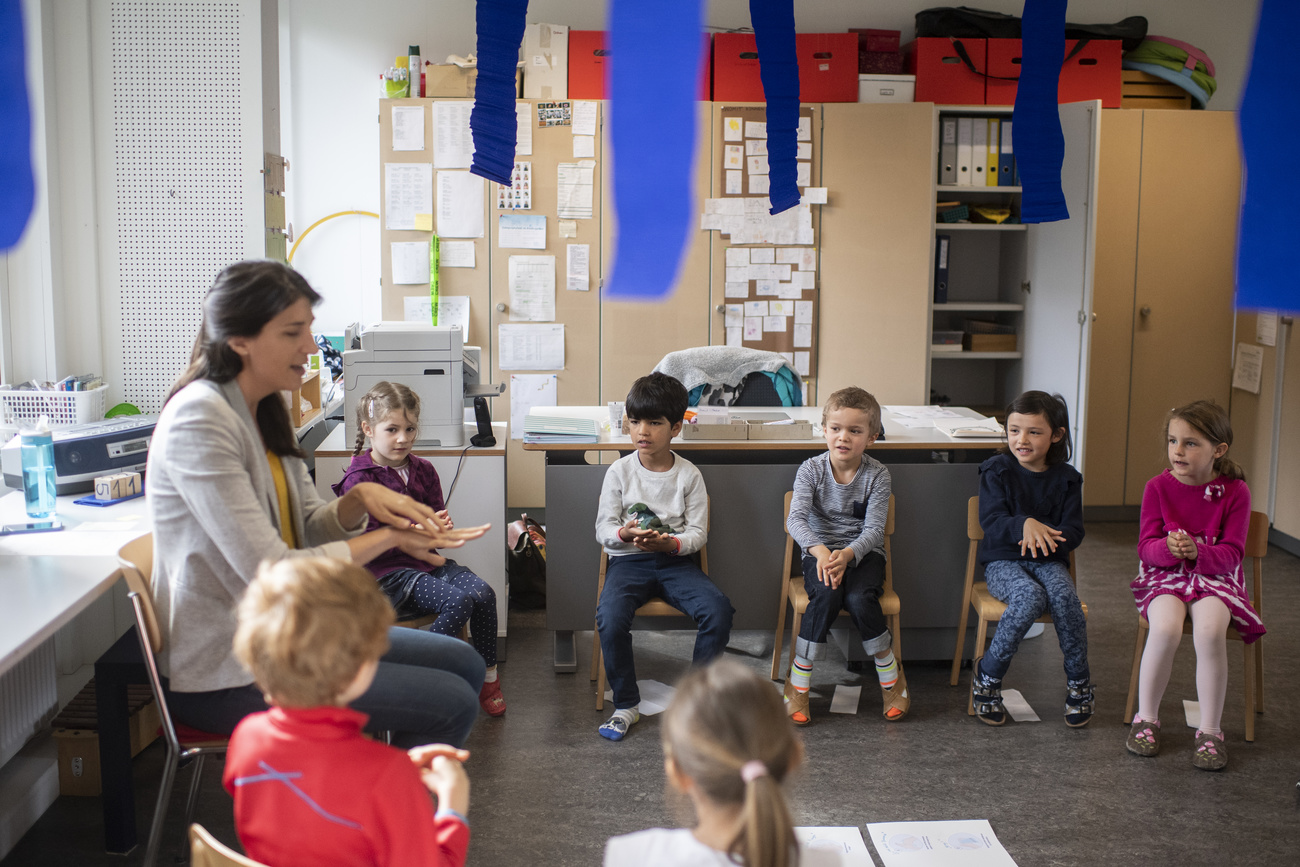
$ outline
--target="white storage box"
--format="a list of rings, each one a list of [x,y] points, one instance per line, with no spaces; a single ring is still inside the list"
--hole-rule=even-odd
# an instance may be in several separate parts
[[[7,428],[18,428],[20,422],[28,421],[35,422],[43,415],[48,417],[51,428],[61,428],[101,420],[104,416],[104,400],[109,386],[104,385],[85,391],[52,391],[19,390],[6,386],[0,386],[0,407],[2,411],[0,426]]]
[[[916,75],[859,74],[859,103],[904,102],[914,102]]]

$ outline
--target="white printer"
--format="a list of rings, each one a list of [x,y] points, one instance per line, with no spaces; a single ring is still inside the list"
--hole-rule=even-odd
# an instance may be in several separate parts
[[[385,321],[368,326],[355,337],[351,327],[342,353],[345,395],[345,443],[354,444],[357,433],[356,404],[376,382],[387,381],[405,384],[419,396],[421,408],[417,446],[459,447],[464,444],[464,407],[472,405],[473,397],[498,395],[502,389],[480,384],[480,348],[463,345],[463,335],[458,327],[433,325],[419,322]]]

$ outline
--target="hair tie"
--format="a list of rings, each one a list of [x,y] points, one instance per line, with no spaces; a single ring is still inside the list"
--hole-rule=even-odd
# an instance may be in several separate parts
[[[758,760],[752,760],[745,763],[740,770],[740,775],[746,784],[751,783],[758,778],[769,775],[768,767],[762,762]]]
[[[372,397],[369,401],[368,410],[368,418],[374,419],[374,400]]]

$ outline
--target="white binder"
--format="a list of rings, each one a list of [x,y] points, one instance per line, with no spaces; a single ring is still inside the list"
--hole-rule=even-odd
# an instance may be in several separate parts
[[[969,117],[960,117],[957,123],[957,177],[956,184],[961,185],[972,185],[972,149],[973,119]]]
[[[967,119],[972,125],[973,134],[971,150],[972,167],[970,183],[975,186],[986,186],[987,151],[988,143],[988,128],[987,119],[982,117]]]

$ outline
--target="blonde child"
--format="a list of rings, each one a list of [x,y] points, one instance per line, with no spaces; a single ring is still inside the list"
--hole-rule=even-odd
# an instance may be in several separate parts
[[[467,568],[448,558],[435,567],[396,548],[375,558],[366,564],[396,611],[405,616],[438,615],[428,630],[443,635],[457,635],[468,621],[474,647],[483,659],[488,670],[479,697],[481,708],[491,716],[500,716],[507,710],[497,671],[497,602],[492,587]],[[373,482],[409,496],[435,510],[451,529],[453,524],[446,510],[438,473],[429,461],[411,453],[417,435],[420,406],[419,397],[405,385],[380,381],[363,396],[357,406],[358,435],[353,458],[342,480],[332,487],[339,497],[360,482]],[[379,523],[371,517],[369,530]],[[372,448],[364,449],[368,438]]]
[[[821,422],[829,451],[803,462],[796,475],[787,529],[803,551],[801,563],[809,601],[796,642],[795,655],[784,693],[787,713],[797,726],[810,723],[809,694],[813,662],[825,655],[828,632],[842,608],[848,611],[860,633],[864,650],[873,657],[883,696],[885,718],[890,721],[903,720],[911,705],[902,665],[891,650],[892,640],[879,600],[885,581],[884,535],[892,482],[887,468],[864,452],[881,434],[880,407],[874,396],[859,387],[849,387],[832,393],[825,405]]]
[[[1003,725],[1007,715],[1001,699],[1002,680],[1019,645],[1031,625],[1049,610],[1064,658],[1067,687],[1064,720],[1072,728],[1086,725],[1094,713],[1094,693],[1088,664],[1086,621],[1068,569],[1070,553],[1083,539],[1081,475],[1068,462],[1071,455],[1068,410],[1061,396],[1028,390],[1007,406],[1007,449],[980,465],[979,518],[984,535],[978,554],[990,593],[1008,606],[985,655],[975,660],[972,678],[972,700],[977,718],[991,726]]]
[[[1125,746],[1137,756],[1156,756],[1160,747],[1159,705],[1171,672],[1173,658],[1181,638],[1185,615],[1191,617],[1197,661],[1196,678],[1201,718],[1191,762],[1199,769],[1220,770],[1228,763],[1220,724],[1227,682],[1226,629],[1230,622],[1247,643],[1255,640],[1266,631],[1246,592],[1242,563],[1250,516],[1250,494],[1241,468],[1226,456],[1233,436],[1226,411],[1210,401],[1198,401],[1172,410],[1165,421],[1169,467],[1146,484],[1141,509],[1138,577],[1130,584],[1140,613],[1149,621],[1150,630],[1140,665],[1139,705]]]
[[[768,681],[735,661],[723,659],[688,674],[677,687],[676,693],[664,716],[662,736],[667,781],[673,789],[690,797],[697,818],[693,829],[652,829],[609,839],[603,863],[608,867],[673,864],[677,867],[711,867],[736,863],[751,867],[833,867],[841,862],[836,852],[798,847],[781,784],[803,761],[803,751]]]
[[[393,612],[368,572],[357,566],[328,558],[298,558],[264,563],[240,600],[233,651],[251,673],[272,709],[243,718],[231,736],[222,781],[234,799],[236,830],[247,855],[259,862],[280,865],[394,865],[463,865],[467,849],[469,782],[461,765],[469,753],[446,745],[427,745],[405,752],[362,736],[367,716],[346,706],[368,689],[387,646]]]

